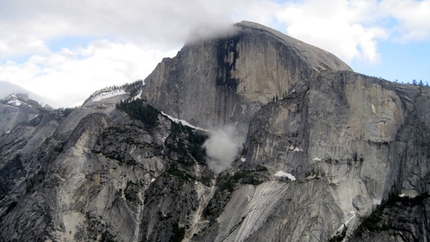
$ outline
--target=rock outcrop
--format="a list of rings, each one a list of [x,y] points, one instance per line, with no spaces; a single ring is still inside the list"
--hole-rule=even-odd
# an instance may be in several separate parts
[[[385,214],[391,211],[384,205],[398,199],[398,195],[411,196],[421,196],[424,204],[428,202],[429,186],[429,145],[426,141],[430,128],[424,109],[428,108],[430,90],[426,88],[396,84],[346,71],[335,72],[329,71],[322,74],[296,95],[268,104],[259,111],[251,123],[246,145],[248,166],[261,165],[274,172],[279,170],[293,175],[302,192],[309,190],[308,185],[316,182],[323,187],[309,196],[307,202],[302,203],[302,209],[315,212],[314,221],[306,220],[298,221],[299,227],[314,228],[319,225],[318,229],[307,230],[299,237],[286,239],[309,241],[309,237],[315,236],[315,240],[329,240],[326,236],[333,232],[324,218],[329,215],[321,215],[316,211],[331,211],[329,216],[336,216],[330,221],[338,221],[337,227],[346,230],[344,235],[349,237],[357,227],[376,207],[385,206]],[[405,234],[405,238],[420,238],[425,241],[426,236],[422,236],[423,228],[429,225],[421,220],[418,224],[402,225],[414,227],[397,233],[397,237],[387,236],[385,241],[391,241],[395,237],[398,241]],[[428,206],[422,205],[421,211],[428,214]],[[289,191],[297,195],[301,192]],[[374,240],[367,236],[366,241]],[[414,210],[405,206],[400,208]],[[326,201],[322,206],[320,201]],[[421,216],[416,214],[410,216]]]
[[[243,22],[236,25],[234,35],[188,44],[173,59],[164,59],[144,82],[140,81],[114,89],[108,89],[95,93],[80,108],[63,110],[47,110],[23,96],[17,96],[1,101],[0,109],[0,241],[303,241],[429,241],[430,203],[430,91],[428,87],[399,84],[355,73],[335,56],[258,24]],[[206,141],[213,138],[213,129],[227,124],[236,126],[247,138],[228,169],[213,172],[207,164]],[[219,153],[226,152],[220,144]]]
[[[234,25],[236,32],[230,36],[196,43],[186,46],[172,59],[168,58],[164,59],[146,80],[146,85],[143,90],[142,97],[157,108],[164,111],[177,118],[183,119],[198,127],[212,128],[231,123],[242,125],[247,129],[247,125],[255,112],[270,101],[284,97],[293,90],[295,85],[305,80],[315,79],[319,72],[327,69],[338,70],[352,70],[348,66],[332,54],[263,26],[249,22],[242,22]]]

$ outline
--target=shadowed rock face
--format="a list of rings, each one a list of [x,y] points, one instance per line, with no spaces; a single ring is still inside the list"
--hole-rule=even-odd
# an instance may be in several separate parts
[[[341,61],[329,53],[254,23],[243,22],[236,25],[235,35],[191,44],[184,47],[175,58],[163,60],[148,78],[146,86],[136,82],[116,90],[101,91],[88,99],[82,107],[71,110],[46,110],[22,95],[20,102],[4,99],[0,104],[0,241],[318,241],[429,241],[430,207],[430,88],[392,83],[355,73]],[[247,135],[242,151],[229,168],[216,175],[205,162],[209,159],[202,147],[211,133],[176,123],[158,110],[202,127],[214,127],[234,123]],[[143,99],[136,99],[141,90]]]
[[[315,79],[319,72],[327,69],[336,70],[352,70],[348,66],[332,54],[287,36],[263,26],[249,22],[243,22],[235,25],[236,31],[232,36],[209,40],[185,46],[174,58],[163,60],[146,80],[142,97],[154,106],[175,117],[184,119],[195,125],[207,128],[233,123],[246,127],[254,113],[262,106],[276,98],[281,98],[287,95],[298,82]]]

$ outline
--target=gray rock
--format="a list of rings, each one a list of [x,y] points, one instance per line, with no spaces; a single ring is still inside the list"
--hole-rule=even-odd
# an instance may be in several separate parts
[[[238,32],[234,35],[192,43],[186,46],[173,59],[164,59],[146,80],[145,86],[139,81],[120,88],[101,90],[87,100],[82,107],[71,110],[52,110],[43,108],[24,96],[3,100],[0,104],[0,241],[322,241],[429,241],[430,145],[430,88],[392,83],[353,72],[348,66],[329,53],[257,24],[243,22],[236,25]],[[206,131],[226,124],[235,124],[246,138],[243,148],[228,169],[215,173],[209,168],[203,144],[214,131]],[[167,115],[185,120],[201,129],[185,126]]]
[[[213,39],[185,46],[173,59],[167,58],[162,61],[145,81],[147,83],[143,89],[142,97],[155,107],[177,118],[186,120],[194,125],[205,128],[212,128],[232,123],[247,129],[247,125],[255,112],[274,98],[281,98],[289,93],[299,81],[314,79],[322,70],[352,70],[348,66],[332,54],[287,36],[261,25],[249,22],[241,22],[235,26],[239,29],[235,35],[219,39]]]

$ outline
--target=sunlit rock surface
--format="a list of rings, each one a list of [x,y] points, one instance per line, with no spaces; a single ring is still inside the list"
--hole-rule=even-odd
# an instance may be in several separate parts
[[[195,125],[207,128],[217,127],[229,123],[235,123],[247,129],[247,125],[254,113],[264,105],[276,98],[281,98],[287,95],[298,82],[313,79],[322,71],[327,69],[340,70],[352,70],[348,66],[332,54],[258,24],[247,22],[241,22],[235,26],[236,30],[235,34],[219,39],[214,39],[185,46],[174,58],[166,58],[159,64],[151,75],[147,78],[142,97],[156,107],[177,118],[184,119]]]
[[[430,207],[430,91],[429,87],[397,84],[355,73],[335,56],[258,24],[243,22],[236,25],[235,34],[186,45],[173,59],[164,59],[144,82],[138,81],[119,88],[102,90],[93,95],[80,108],[55,110],[43,108],[24,96],[12,96],[0,102],[0,241],[429,241]],[[213,138],[217,128],[227,124],[236,127],[246,138],[235,158],[224,163],[232,165],[213,172],[207,164],[209,158],[203,147],[209,137]],[[219,154],[226,152],[224,144],[219,144]]]

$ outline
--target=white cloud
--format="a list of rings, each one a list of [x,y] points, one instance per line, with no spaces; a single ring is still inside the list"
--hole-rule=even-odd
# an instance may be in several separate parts
[[[277,1],[269,0],[237,0],[228,2],[227,10],[231,18],[234,22],[238,22],[244,20],[253,21],[264,25],[273,27],[277,24],[277,20],[275,14],[276,10],[281,6]]]
[[[97,89],[112,85],[118,85],[146,77],[162,57],[174,55],[187,39],[209,34],[206,30],[195,31],[196,27],[206,26],[211,30],[218,29],[228,23],[246,20],[258,22],[278,29],[304,41],[329,51],[349,63],[356,59],[367,63],[378,63],[380,57],[378,51],[378,40],[395,37],[401,41],[430,40],[430,0],[417,1],[409,0],[310,0],[294,1],[256,0],[174,0],[152,1],[147,0],[67,1],[45,0],[36,1],[16,0],[2,0],[0,13],[0,79],[12,82],[54,99],[57,105],[68,105],[78,99],[83,100],[91,93]],[[61,45],[61,41],[68,37],[92,40],[81,47],[78,45],[56,51],[51,44]]]
[[[430,40],[430,0],[419,1],[413,0],[330,0],[326,1],[312,0],[295,2],[287,2],[277,8],[276,17],[286,28],[286,32],[292,36],[332,52],[347,62],[357,59],[371,63],[378,63],[380,58],[378,51],[378,40],[383,40],[394,37],[399,40],[405,41]]]
[[[111,85],[118,85],[146,77],[163,57],[173,56],[192,32],[199,25],[209,25],[213,27],[225,26],[230,20],[227,10],[228,1],[224,0],[220,2],[191,0],[142,1],[126,0],[120,1],[110,0],[101,2],[95,1],[67,1],[43,0],[35,2],[20,0],[3,0],[0,9],[0,79],[15,83],[42,95],[51,97],[57,106],[70,105],[86,99],[93,91]],[[50,43],[60,42],[67,36],[91,39],[95,41],[81,48],[75,47],[55,52],[50,48]]]
[[[351,62],[354,59],[361,59],[376,64],[379,60],[379,55],[377,52],[377,39],[386,38],[386,31],[380,27],[370,24],[379,18],[375,12],[377,9],[377,2],[356,0],[349,1],[343,0],[336,0],[324,1],[311,0],[297,3],[288,3],[279,8],[276,13],[277,19],[285,23],[287,32],[292,36],[329,51],[335,54],[347,62]]]
[[[104,87],[115,85],[120,85],[140,79],[144,79],[155,67],[162,57],[167,56],[172,56],[176,51],[161,52],[157,50],[143,49],[132,44],[120,44],[111,42],[107,40],[101,40],[91,44],[86,48],[78,49],[74,50],[64,49],[57,53],[51,53],[44,55],[34,55],[27,61],[22,64],[9,61],[0,67],[0,79],[10,81],[34,92],[51,99],[56,107],[65,106],[69,106],[84,100],[93,92]]]
[[[426,40],[430,40],[430,0],[417,1],[409,0],[383,0],[380,5],[381,5],[381,10],[386,16],[391,17],[398,21],[397,26],[394,27],[392,32],[396,35],[397,40],[404,41]]]
[[[3,0],[0,10],[0,50],[3,58],[23,54],[39,54],[48,51],[47,41],[67,36],[89,36],[93,38],[108,38],[120,43],[129,42],[141,46],[157,44],[159,48],[179,48],[189,33],[198,26],[222,24],[243,20],[250,20],[274,27],[286,26],[285,31],[294,36],[335,52],[346,59],[361,58],[373,61],[378,57],[372,50],[376,50],[376,40],[386,37],[388,30],[380,23],[387,18],[394,18],[399,22],[398,33],[405,39],[419,39],[430,38],[430,0],[419,1],[409,0],[332,0],[322,1],[318,0],[290,1],[281,2],[273,0],[222,0],[218,1],[200,0],[166,0],[162,1],[110,0],[101,2],[95,1],[67,1],[45,0],[34,2],[22,0]]]
[[[186,38],[187,34],[198,25],[207,23],[213,24],[230,22],[228,7],[230,2],[225,0],[216,2],[212,1],[189,0],[139,1],[132,0],[84,1],[67,1],[45,0],[35,2],[20,0],[5,0],[0,9],[0,26],[2,30],[0,34],[0,48],[8,51],[7,55],[11,56],[26,53],[41,53],[47,50],[46,41],[67,36],[90,36],[94,38],[109,38],[117,42],[132,42],[137,45],[142,46],[155,43],[161,48],[181,45]]]

